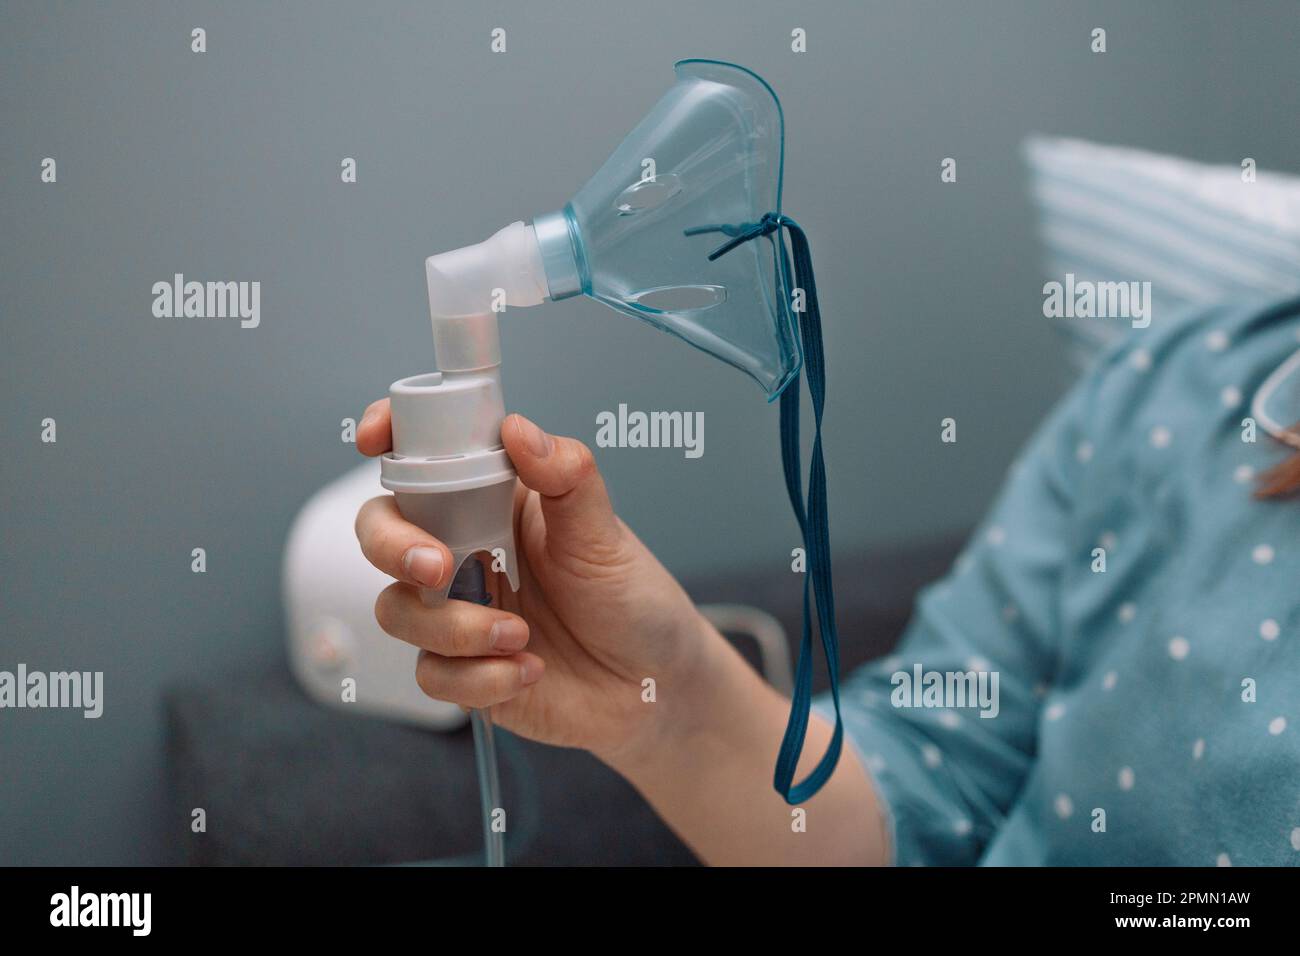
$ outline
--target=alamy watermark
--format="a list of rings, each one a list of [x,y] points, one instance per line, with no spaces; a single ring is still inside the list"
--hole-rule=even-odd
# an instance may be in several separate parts
[[[103,714],[103,672],[57,671],[53,672],[29,671],[26,664],[18,663],[16,672],[0,669],[0,708],[29,709],[81,709],[85,719],[97,719]]]
[[[1043,315],[1049,318],[1113,318],[1130,319],[1133,328],[1145,328],[1150,325],[1152,316],[1151,281],[1104,281],[1076,280],[1074,273],[1066,273],[1065,282],[1050,281],[1043,285]]]
[[[177,272],[171,282],[161,281],[154,283],[151,290],[154,297],[152,309],[155,318],[239,318],[241,328],[250,329],[260,326],[260,281],[186,281],[183,274]]]
[[[134,936],[148,936],[151,931],[151,892],[98,893],[83,892],[74,884],[68,893],[57,893],[51,896],[50,925],[54,927],[130,927]]]
[[[647,412],[634,410],[630,412],[626,403],[620,403],[617,412],[602,411],[596,415],[597,432],[595,442],[598,447],[643,448],[682,448],[687,459],[700,458],[704,451],[704,412],[657,411]]]
[[[999,693],[999,671],[925,671],[920,663],[915,663],[911,671],[898,670],[891,677],[892,691],[890,697],[893,706],[899,708],[924,708],[945,709],[978,708],[980,718],[994,718],[1000,712]]]

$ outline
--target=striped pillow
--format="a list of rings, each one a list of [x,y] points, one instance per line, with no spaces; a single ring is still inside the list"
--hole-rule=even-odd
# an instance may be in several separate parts
[[[1150,281],[1151,318],[1156,322],[1180,312],[1184,306],[1237,297],[1300,292],[1300,177],[1258,170],[1255,182],[1243,182],[1243,167],[1206,165],[1134,149],[1103,146],[1084,141],[1034,136],[1024,145],[1050,280],[1064,284],[1070,274],[1077,283]],[[1132,326],[1114,318],[1073,318],[1057,320],[1070,341],[1072,354],[1081,365]]]

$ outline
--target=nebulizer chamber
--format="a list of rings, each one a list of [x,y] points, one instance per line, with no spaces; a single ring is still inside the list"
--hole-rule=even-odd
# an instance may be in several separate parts
[[[780,209],[783,124],[779,103],[765,82],[742,67],[691,59],[676,65],[676,82],[564,209],[506,226],[484,242],[429,257],[426,271],[437,371],[400,380],[391,386],[393,450],[382,458],[382,484],[395,493],[401,514],[445,543],[453,555],[454,583],[422,597],[431,604],[453,596],[486,601],[474,555],[489,554],[515,590],[519,583],[513,531],[514,472],[499,437],[504,412],[498,318],[501,311],[582,294],[679,337],[745,373],[773,399],[799,374],[801,356],[795,323],[786,305],[790,282],[772,242],[748,242],[718,259],[710,259],[721,238]],[[484,794],[492,786],[484,760],[491,728],[480,714],[474,723]]]

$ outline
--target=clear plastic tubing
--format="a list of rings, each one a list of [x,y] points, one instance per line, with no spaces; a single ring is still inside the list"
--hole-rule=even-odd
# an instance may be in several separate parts
[[[498,766],[490,710],[477,708],[470,711],[470,715],[475,751],[475,760],[479,785],[486,867],[504,867],[504,833],[493,829],[494,815],[501,806]],[[448,594],[450,598],[486,605],[490,604],[491,598],[487,591],[483,567],[477,558],[471,557],[459,570]]]
[[[476,765],[479,783],[486,867],[504,867],[504,842],[502,833],[493,829],[493,815],[495,810],[501,806],[497,760],[493,732],[493,725],[489,710],[475,708],[470,713],[475,750]]]

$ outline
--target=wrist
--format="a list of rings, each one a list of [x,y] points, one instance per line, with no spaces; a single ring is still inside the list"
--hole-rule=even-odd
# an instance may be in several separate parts
[[[726,745],[720,740],[737,714],[745,714],[747,703],[752,703],[756,686],[772,692],[729,642],[693,605],[689,619],[684,622],[679,646],[689,650],[667,676],[656,681],[656,701],[642,705],[652,709],[636,734],[629,735],[620,746],[595,755],[644,792],[649,781],[662,779],[682,767],[693,765],[703,753]]]

